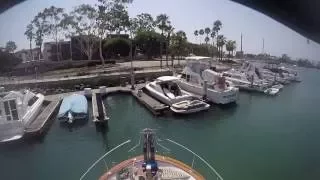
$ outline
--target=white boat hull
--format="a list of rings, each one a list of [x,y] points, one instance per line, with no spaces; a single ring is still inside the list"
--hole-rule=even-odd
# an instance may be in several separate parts
[[[24,116],[23,115],[22,121],[24,124],[31,123],[38,115],[40,111],[42,105],[44,101],[44,96],[41,94],[37,94],[38,99],[30,108],[30,110],[29,108]]]
[[[151,96],[163,103],[170,106],[170,108],[173,112],[183,114],[188,114],[208,109],[210,105],[193,96],[189,93],[184,92],[180,89],[183,93],[178,96],[171,97],[167,92],[159,92],[161,91],[158,87],[158,90],[155,89],[157,85],[152,82],[150,83],[149,83],[145,86],[146,88],[149,92]]]
[[[39,114],[41,108],[44,101],[44,96],[41,94],[36,94],[35,96],[39,98],[30,106],[26,104],[29,100],[28,99],[25,103],[21,102],[21,103],[17,105],[18,109],[23,105],[25,105],[22,110],[19,111],[19,113],[23,113],[23,117],[22,115],[19,120],[14,121],[10,121],[10,123],[2,124],[0,126],[0,142],[6,142],[18,140],[24,136],[24,131],[27,126],[34,121]]]
[[[207,88],[207,90],[206,99],[214,103],[219,104],[224,104],[235,103],[238,99],[238,90],[237,88],[233,88],[227,91],[222,91],[220,92],[210,88]],[[193,84],[187,82],[183,80],[180,80],[178,83],[181,88],[186,91],[193,93],[197,95],[203,96],[203,87]]]
[[[187,95],[181,96],[175,99],[170,99],[162,93],[159,92],[154,89],[155,88],[150,87],[150,84],[148,84],[145,86],[148,91],[149,91],[151,96],[152,96],[161,102],[165,104],[170,106],[175,103],[183,100],[191,100],[193,97],[191,95]]]
[[[274,88],[270,88],[266,90],[265,89],[264,93],[269,95],[274,96],[278,94],[279,93],[279,89]]]
[[[196,108],[185,110],[177,109],[172,106],[170,108],[174,113],[181,114],[189,114],[198,112],[202,111],[207,110],[211,107],[210,106],[209,104],[206,104],[202,107]]]

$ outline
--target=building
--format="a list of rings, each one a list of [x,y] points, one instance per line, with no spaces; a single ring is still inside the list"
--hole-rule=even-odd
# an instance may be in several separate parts
[[[56,42],[48,42],[44,43],[43,54],[45,62],[46,61],[59,61],[70,60],[71,58],[71,49],[70,51],[71,46],[71,42],[69,41],[61,41],[59,42],[58,43],[58,55],[57,52],[57,46]]]
[[[87,60],[88,58],[86,54],[81,50],[82,48],[80,38],[80,36],[73,36],[71,39],[72,56],[72,60]],[[101,58],[100,57],[98,47],[99,42],[97,40],[96,43],[96,47],[94,48],[94,52],[92,54],[92,60],[96,60]]]
[[[56,61],[75,60],[87,60],[88,58],[86,54],[80,49],[82,49],[81,44],[79,40],[79,36],[75,36],[71,38],[71,41],[60,41],[58,44],[59,51],[57,57],[57,49],[56,42],[48,42],[44,43],[43,54],[45,62],[46,61]],[[100,59],[99,52],[97,47],[95,47],[94,50],[92,57],[92,60],[99,59]],[[98,46],[98,42],[96,42],[97,44]],[[58,58],[59,55],[59,60]]]
[[[86,54],[84,53],[80,38],[80,36],[73,36],[72,38],[71,36],[71,41],[60,41],[58,44],[59,51],[57,57],[57,51],[56,42],[48,42],[44,43],[43,48],[43,52],[44,60],[47,61],[55,61],[76,60],[87,60],[88,58]],[[92,54],[92,60],[96,60],[101,58],[100,57],[98,48],[99,42],[97,37],[93,50],[94,50]],[[111,34],[113,35],[108,35],[108,38],[117,38],[119,37],[127,39],[130,37],[126,34]]]
[[[236,53],[235,57],[238,58],[243,58],[244,56],[244,55],[243,51],[236,51]]]
[[[23,49],[14,53],[16,57],[20,58],[22,60],[22,64],[23,63],[34,61],[39,61],[37,60],[41,59],[41,53],[40,48],[35,48],[31,50],[29,49]],[[32,51],[32,56],[31,54]]]

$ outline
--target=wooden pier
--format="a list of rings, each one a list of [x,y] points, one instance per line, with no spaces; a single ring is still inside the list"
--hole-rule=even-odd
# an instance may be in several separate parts
[[[93,93],[92,96],[92,110],[93,122],[98,123],[106,123],[109,119],[109,117],[107,115],[105,106],[103,102],[102,95],[101,93]]]
[[[165,111],[169,109],[169,106],[166,105],[162,103],[150,96],[145,92],[144,88],[137,88],[136,90],[132,90],[132,95],[141,103],[155,115],[160,115]]]
[[[102,101],[103,97],[116,93],[127,93],[132,95],[152,113],[152,114],[157,116],[163,114],[163,112],[169,110],[169,106],[166,105],[160,102],[149,95],[144,89],[145,84],[143,83],[144,84],[139,84],[135,85],[135,89],[133,90],[131,89],[131,85],[123,86],[112,87],[108,87],[107,86],[105,94],[101,94],[100,93],[100,89],[92,89],[92,107],[93,121],[96,122],[102,122],[104,117],[106,121],[112,118],[105,114],[107,114],[106,108],[107,109]],[[74,93],[79,94],[84,94],[82,90],[77,92],[71,92],[60,94],[46,96],[46,99],[53,101],[57,99],[62,99],[67,96],[74,94]],[[98,95],[102,97],[97,97],[97,95],[98,94],[100,94],[100,95]],[[97,98],[100,99],[98,101],[100,102],[97,102]]]
[[[58,100],[52,101],[45,101],[45,103],[49,103],[43,110],[36,118],[36,119],[28,124],[27,125],[25,128],[24,133],[25,131],[25,135],[35,135],[40,134],[43,132],[44,132],[46,126],[51,118],[53,121],[53,115],[55,115],[60,104],[61,100],[59,98]]]

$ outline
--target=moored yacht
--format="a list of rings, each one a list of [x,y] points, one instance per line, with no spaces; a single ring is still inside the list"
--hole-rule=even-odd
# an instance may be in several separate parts
[[[301,80],[298,74],[298,72],[292,69],[284,67],[285,66],[283,66],[278,69],[282,70],[282,74],[284,77],[285,78],[292,82],[301,82]]]
[[[4,142],[16,140],[21,138],[24,134],[25,127],[35,119],[38,115],[42,106],[45,97],[41,94],[35,94],[28,90],[23,91],[15,91],[5,92],[1,93],[0,98],[0,142]]]
[[[263,92],[266,94],[274,96],[278,94],[280,90],[276,88],[272,87],[267,89]]]
[[[233,69],[230,70],[222,73],[222,76],[226,78],[226,80],[230,81],[237,87],[241,90],[255,91],[260,92],[264,92],[265,89],[269,86],[270,86],[270,83],[260,80],[255,80],[254,78],[254,74],[250,74],[252,75],[246,73],[237,71]]]
[[[167,105],[169,105],[171,110],[177,113],[184,113],[182,114],[192,113],[208,109],[210,105],[202,101],[198,98],[187,92],[182,90],[177,83],[178,79],[177,77],[171,76],[164,76],[157,78],[155,81],[151,82],[146,85],[146,89],[149,91],[150,95],[157,99],[161,102]]]
[[[238,99],[238,88],[234,87],[231,83],[227,82],[224,77],[222,77],[220,73],[210,70],[213,59],[209,57],[192,56],[190,57],[186,57],[187,64],[182,73],[178,75],[179,81],[177,81],[181,88],[189,92],[199,95],[204,96],[208,100],[214,103],[219,104],[227,104],[236,102]]]

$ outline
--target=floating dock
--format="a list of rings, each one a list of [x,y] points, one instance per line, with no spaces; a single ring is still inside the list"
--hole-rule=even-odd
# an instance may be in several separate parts
[[[98,123],[106,123],[109,119],[109,117],[107,115],[105,106],[103,102],[103,97],[102,99],[103,94],[99,93],[93,93],[92,96],[92,110],[93,122]]]
[[[123,86],[112,87],[108,87],[105,89],[105,93],[100,93],[100,89],[92,89],[92,107],[93,121],[95,122],[104,121],[98,119],[103,119],[103,117],[107,120],[111,118],[107,115],[107,111],[102,99],[106,96],[116,93],[125,93],[133,95],[136,99],[148,109],[152,114],[157,116],[163,114],[163,112],[169,110],[169,106],[166,105],[160,102],[149,95],[144,88],[145,84],[143,82],[142,84],[138,84],[136,85],[134,90],[131,89],[131,85]],[[83,90],[77,92],[71,92],[46,96],[46,99],[53,101],[57,99],[62,99],[66,96],[76,93],[77,94],[84,94]],[[100,94],[98,98],[97,94]]]
[[[27,125],[25,128],[24,133],[25,131],[25,135],[38,135],[44,132],[46,126],[49,122],[50,119],[53,119],[53,115],[56,114],[56,113],[61,101],[59,98],[58,100],[52,101],[45,101],[44,104],[46,103],[48,104],[43,110],[36,118],[36,119],[28,124]]]
[[[162,103],[150,96],[146,93],[144,87],[142,88],[137,88],[136,90],[132,90],[132,95],[141,103],[146,106],[146,108],[150,110],[153,114],[157,116],[162,114],[165,111],[169,109],[169,106],[166,105]]]

